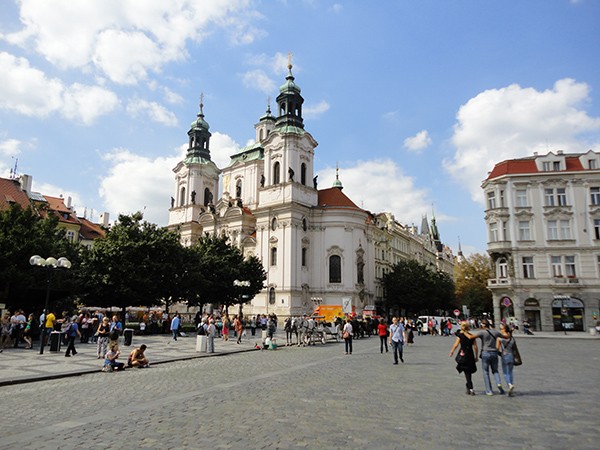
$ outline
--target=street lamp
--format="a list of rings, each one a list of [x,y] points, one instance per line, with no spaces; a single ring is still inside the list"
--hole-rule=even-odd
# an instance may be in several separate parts
[[[249,281],[241,281],[236,279],[233,283],[234,287],[243,288],[241,289],[246,288],[251,286],[251,282]],[[240,320],[241,320],[243,316],[242,309],[242,303],[241,299],[246,298],[247,298],[247,295],[242,294],[240,297],[239,310],[239,316]]]
[[[35,255],[30,258],[29,262],[33,266],[52,268],[59,268],[70,269],[72,264],[67,258],[61,257],[57,259],[53,257],[43,258],[38,255]],[[48,316],[50,289],[50,274],[48,274],[44,313],[44,322]],[[40,354],[43,354],[44,350],[45,324],[40,324],[41,331],[40,338]]]

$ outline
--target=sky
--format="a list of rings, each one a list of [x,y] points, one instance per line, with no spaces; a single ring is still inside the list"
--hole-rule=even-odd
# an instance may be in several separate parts
[[[295,0],[1,0],[0,5],[0,177],[9,177],[12,171],[33,176],[33,191],[71,199],[77,214],[99,222],[101,212],[109,212],[112,221],[119,215],[143,210],[145,220],[166,226],[171,197],[175,194],[174,167],[186,152],[188,130],[199,109],[199,98],[203,96],[205,118],[211,130],[211,157],[220,169],[228,165],[230,155],[254,140],[254,125],[273,101],[287,73],[288,53],[292,55],[293,73],[305,99],[303,111],[305,128],[317,141],[314,166],[322,189],[333,185],[337,165],[345,193],[359,206],[374,213],[391,212],[399,223],[420,225],[423,216],[435,217],[442,240],[457,253],[459,241],[465,254],[485,252],[487,243],[481,183],[497,161],[559,151],[570,153],[600,151],[600,0],[381,0],[375,1]]]

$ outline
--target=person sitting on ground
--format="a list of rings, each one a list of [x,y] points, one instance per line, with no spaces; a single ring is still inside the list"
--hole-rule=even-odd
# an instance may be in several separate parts
[[[146,357],[144,353],[147,347],[144,343],[138,348],[134,349],[130,354],[127,363],[127,367],[135,367],[142,368],[149,367],[149,361],[147,357]]]
[[[120,356],[120,352],[118,348],[118,344],[112,344],[109,351],[106,353],[105,357],[104,366],[103,370],[112,372],[113,371],[124,370],[124,363],[116,361],[119,356]]]

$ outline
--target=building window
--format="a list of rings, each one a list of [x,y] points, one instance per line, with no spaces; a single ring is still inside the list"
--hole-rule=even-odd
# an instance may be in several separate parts
[[[568,220],[561,220],[559,221],[560,231],[560,238],[564,240],[571,239],[570,226],[570,221]]]
[[[498,277],[501,278],[508,278],[508,266],[506,258],[502,258],[498,260]]]
[[[557,198],[557,202],[558,206],[567,206],[566,189],[564,188],[557,188],[556,191]]]
[[[523,241],[527,240],[531,240],[530,223],[529,221],[519,221],[518,225],[519,227],[519,240]]]
[[[276,266],[277,264],[277,247],[272,247],[271,250],[271,259],[270,257],[271,266]]]
[[[533,257],[529,256],[527,257],[522,257],[523,278],[531,279],[535,278],[534,274],[534,270]]]
[[[591,204],[594,205],[600,205],[600,187],[591,187],[590,190]]]
[[[498,230],[497,223],[495,222],[493,222],[489,224],[489,233],[490,242],[497,242],[498,240]]]
[[[598,274],[600,278],[600,255],[597,255],[597,262]]]
[[[563,277],[561,258],[560,256],[551,256],[551,268],[552,276],[555,277]]]
[[[508,221],[503,221],[502,224],[502,238],[504,241],[508,241],[510,239],[508,225]]]
[[[496,208],[496,205],[495,192],[489,192],[487,193],[488,201],[488,209],[492,209]]]
[[[206,206],[212,203],[212,198],[213,198],[212,194],[208,188],[205,188],[204,193],[204,206]]]
[[[306,174],[307,168],[305,163],[302,163],[301,166],[301,183],[302,185],[306,185]]]
[[[271,230],[274,231],[278,228],[278,222],[276,217],[274,217],[271,221]]]
[[[566,256],[564,257],[565,261],[565,272],[567,277],[576,277],[575,258],[575,256]]]
[[[301,251],[301,263],[302,267],[306,267],[307,265],[307,248],[303,247]]]
[[[236,183],[236,198],[240,199],[242,196],[242,181],[240,178]]]
[[[551,163],[547,161],[542,163],[543,166],[542,169],[544,172],[551,171]]]
[[[306,232],[308,227],[306,218],[303,218],[302,221],[302,227],[303,231],[305,231]]]
[[[600,219],[594,219],[594,235],[595,239],[600,239]]]
[[[555,171],[559,171],[560,169],[560,163],[559,161],[555,161],[552,163],[553,167],[554,172]]]
[[[519,207],[526,207],[528,206],[527,197],[527,191],[524,189],[518,189],[520,190],[516,190],[516,206]]]
[[[558,238],[558,228],[557,221],[555,220],[549,220],[547,224],[548,240],[557,240]]]
[[[182,187],[180,191],[180,199],[179,204],[180,206],[184,206],[185,204],[185,191],[186,193],[185,187]]]
[[[504,194],[504,190],[500,190],[499,200],[500,202],[500,207],[505,207]]]
[[[275,162],[273,166],[273,184],[279,184],[280,182],[280,164],[279,162]]]
[[[75,232],[71,230],[70,230],[66,232],[66,239],[70,242],[74,242],[75,238]]]
[[[545,198],[545,206],[567,206],[566,188],[548,188],[544,190]]]
[[[590,170],[594,170],[597,169],[597,161],[595,159],[592,159],[588,160],[588,167]]]
[[[337,255],[332,255],[329,259],[329,283],[341,283],[341,257]]]
[[[269,289],[269,300],[268,300],[270,305],[274,305],[276,302],[276,294],[274,286]]]

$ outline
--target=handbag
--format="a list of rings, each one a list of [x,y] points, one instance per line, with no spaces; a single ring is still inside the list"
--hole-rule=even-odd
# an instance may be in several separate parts
[[[522,365],[522,359],[515,340],[513,339],[513,344],[512,348],[513,352],[513,364],[514,366],[518,366]]]
[[[345,331],[343,331],[342,336],[343,339],[349,339],[350,337],[350,336],[349,332]]]
[[[460,365],[465,363],[466,361],[466,354],[464,350],[462,349],[460,349],[460,350],[457,354],[455,359],[456,363]]]

